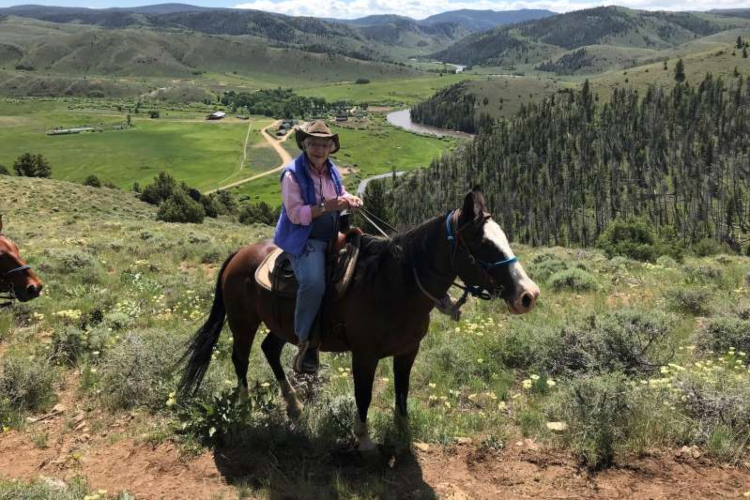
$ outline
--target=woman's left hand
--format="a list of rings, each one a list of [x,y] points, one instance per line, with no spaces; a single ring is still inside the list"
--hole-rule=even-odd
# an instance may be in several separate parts
[[[363,202],[359,197],[352,195],[347,194],[345,197],[349,205],[349,208],[355,210],[363,206]]]

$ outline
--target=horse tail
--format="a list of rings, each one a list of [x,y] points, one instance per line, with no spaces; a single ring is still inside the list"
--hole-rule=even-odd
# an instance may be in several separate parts
[[[238,252],[234,252],[228,257],[223,264],[218,274],[213,304],[207,319],[190,340],[186,351],[177,363],[181,365],[188,360],[177,389],[181,395],[194,395],[198,391],[210,363],[214,348],[217,343],[226,319],[226,312],[221,285],[223,275],[228,265]]]

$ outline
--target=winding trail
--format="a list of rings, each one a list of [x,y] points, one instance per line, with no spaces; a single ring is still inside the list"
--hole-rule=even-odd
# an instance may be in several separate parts
[[[357,196],[363,199],[367,185],[370,181],[378,179],[387,178],[393,176],[395,172],[390,172],[381,174],[370,177],[364,179],[358,184],[357,191]],[[406,173],[405,171],[398,171],[395,174],[396,176],[400,176]]]
[[[230,189],[277,172],[281,171],[283,167],[293,160],[290,154],[280,145],[289,138],[293,134],[293,129],[278,141],[267,133],[267,128],[278,127],[281,121],[280,119],[267,127],[260,130],[261,134],[269,145],[270,144],[278,154],[281,160],[281,164],[274,168],[255,175],[205,192],[205,194],[210,194],[222,190]],[[243,152],[243,157],[242,164],[243,168],[246,160],[246,155],[247,143],[250,132],[249,128],[245,144],[245,148]]]

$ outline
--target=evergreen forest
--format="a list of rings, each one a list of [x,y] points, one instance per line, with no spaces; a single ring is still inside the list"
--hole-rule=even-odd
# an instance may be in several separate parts
[[[435,160],[430,167],[400,181],[392,194],[392,218],[400,224],[415,224],[449,207],[459,206],[460,197],[476,183],[483,187],[493,214],[513,240],[536,245],[592,245],[613,219],[644,218],[663,235],[688,244],[708,237],[726,243],[737,250],[747,241],[750,207],[750,83],[739,76],[726,82],[708,75],[699,84],[677,83],[672,90],[652,86],[643,96],[631,89],[615,89],[609,102],[599,102],[587,80],[580,91],[564,91],[536,104],[525,106],[511,121],[499,121],[462,149]]]
[[[491,120],[489,116],[483,113],[475,116],[474,109],[477,103],[476,95],[466,91],[468,82],[463,81],[440,90],[432,97],[415,105],[410,108],[411,118],[414,122],[443,128],[462,131],[473,134],[478,132],[484,126],[491,125]]]

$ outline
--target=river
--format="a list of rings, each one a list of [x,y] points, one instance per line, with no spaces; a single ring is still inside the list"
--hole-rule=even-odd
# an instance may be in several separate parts
[[[412,122],[409,109],[392,112],[387,115],[387,120],[391,125],[423,135],[430,135],[440,137],[450,137],[466,139],[471,139],[475,135],[463,132],[445,129],[416,123]]]

